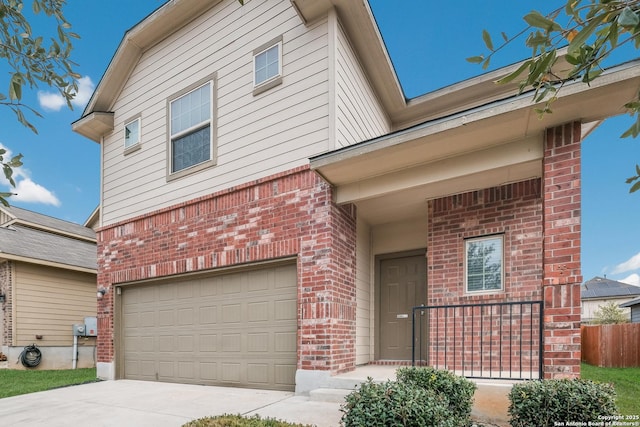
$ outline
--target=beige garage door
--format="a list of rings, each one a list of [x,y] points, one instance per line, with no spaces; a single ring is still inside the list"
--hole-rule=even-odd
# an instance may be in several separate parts
[[[122,341],[124,360],[123,377],[129,379],[286,390],[294,390],[297,353],[296,348],[297,305],[296,270],[295,264],[240,272],[204,278],[122,288]]]

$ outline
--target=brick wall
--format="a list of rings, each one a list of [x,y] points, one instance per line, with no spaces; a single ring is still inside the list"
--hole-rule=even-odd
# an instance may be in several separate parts
[[[332,201],[332,188],[306,166],[266,178],[100,229],[98,233],[98,286],[109,288],[115,284],[293,256],[297,257],[299,306],[298,313],[298,369],[328,370],[334,373],[347,371],[355,367],[355,207],[338,207]],[[114,361],[113,326],[113,292],[108,292],[98,303],[98,320],[101,333],[98,339],[98,359],[101,363]]]
[[[13,265],[12,261],[5,261],[0,263],[0,293],[5,294],[5,302],[0,304],[0,310],[3,310],[3,315],[4,323],[0,332],[2,335],[2,344],[8,346],[12,345],[13,338],[12,331],[13,333],[12,324],[13,320],[12,311],[12,297]]]
[[[428,207],[428,305],[432,306],[520,301],[538,301],[542,300],[543,254],[543,216],[541,179],[531,180],[450,196],[430,201]],[[430,364],[445,368],[481,376],[480,371],[492,369],[494,373],[509,365],[515,371],[534,369],[537,373],[539,365],[539,332],[530,336],[531,331],[539,331],[539,307],[517,306],[488,309],[455,309],[430,313],[430,342],[429,346]],[[465,239],[496,234],[504,235],[504,290],[488,293],[465,293]],[[524,347],[514,346],[503,337],[508,332],[523,337]]]
[[[576,122],[546,130],[544,164],[544,212],[545,216],[544,229],[544,279],[543,283],[545,308],[544,325],[544,374],[546,378],[578,377],[580,373],[580,284],[582,280],[580,253],[581,237],[581,161],[580,157],[581,127],[580,123]]]

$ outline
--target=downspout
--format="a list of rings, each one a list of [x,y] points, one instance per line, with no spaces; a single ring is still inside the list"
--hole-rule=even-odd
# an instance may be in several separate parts
[[[78,336],[74,334],[73,339],[73,349],[72,368],[75,370],[77,366],[78,352],[77,354],[78,348]]]

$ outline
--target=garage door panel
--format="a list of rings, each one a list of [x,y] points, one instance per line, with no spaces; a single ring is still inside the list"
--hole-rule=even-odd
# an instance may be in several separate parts
[[[218,347],[217,343],[218,339],[218,336],[214,334],[206,334],[202,335],[199,335],[199,341],[200,345],[199,348],[200,352],[216,352]]]
[[[242,308],[241,304],[226,304],[222,306],[222,323],[237,323],[241,322],[243,318],[242,315]]]
[[[274,304],[274,310],[273,312],[276,320],[297,320],[297,304],[295,299],[284,299],[282,300],[276,300]]]
[[[212,305],[205,306],[201,306],[199,309],[199,324],[202,325],[217,323],[217,307]]]
[[[232,385],[273,389],[292,390],[294,386],[297,355],[297,306],[296,269],[294,265],[275,268],[249,271],[193,280],[142,286],[137,288],[123,288],[122,309],[125,378],[216,385]],[[154,295],[154,301],[149,301],[148,295]]]

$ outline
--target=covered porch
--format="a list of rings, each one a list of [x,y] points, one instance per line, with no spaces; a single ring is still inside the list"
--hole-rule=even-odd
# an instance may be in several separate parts
[[[311,158],[311,167],[334,186],[334,202],[357,206],[356,296],[357,296],[355,365],[404,364],[414,356],[415,337],[411,334],[412,308],[416,306],[451,306],[464,304],[541,301],[540,339],[542,377],[578,376],[580,357],[579,319],[580,315],[579,285],[582,281],[580,263],[580,142],[605,118],[624,113],[623,105],[636,95],[640,84],[640,63],[632,62],[610,69],[589,86],[576,82],[565,85],[552,113],[539,120],[530,94],[481,93],[479,89],[500,76],[486,75],[408,102],[425,111],[431,101],[453,96],[474,107],[457,110],[396,132]],[[499,288],[477,290],[469,284],[467,272],[470,241],[497,236],[502,244],[502,281]],[[465,371],[445,357],[436,362],[453,371]],[[462,338],[462,330],[458,329],[443,343],[448,346]],[[433,353],[433,343],[427,342],[425,353]],[[452,327],[432,321],[431,326]]]

